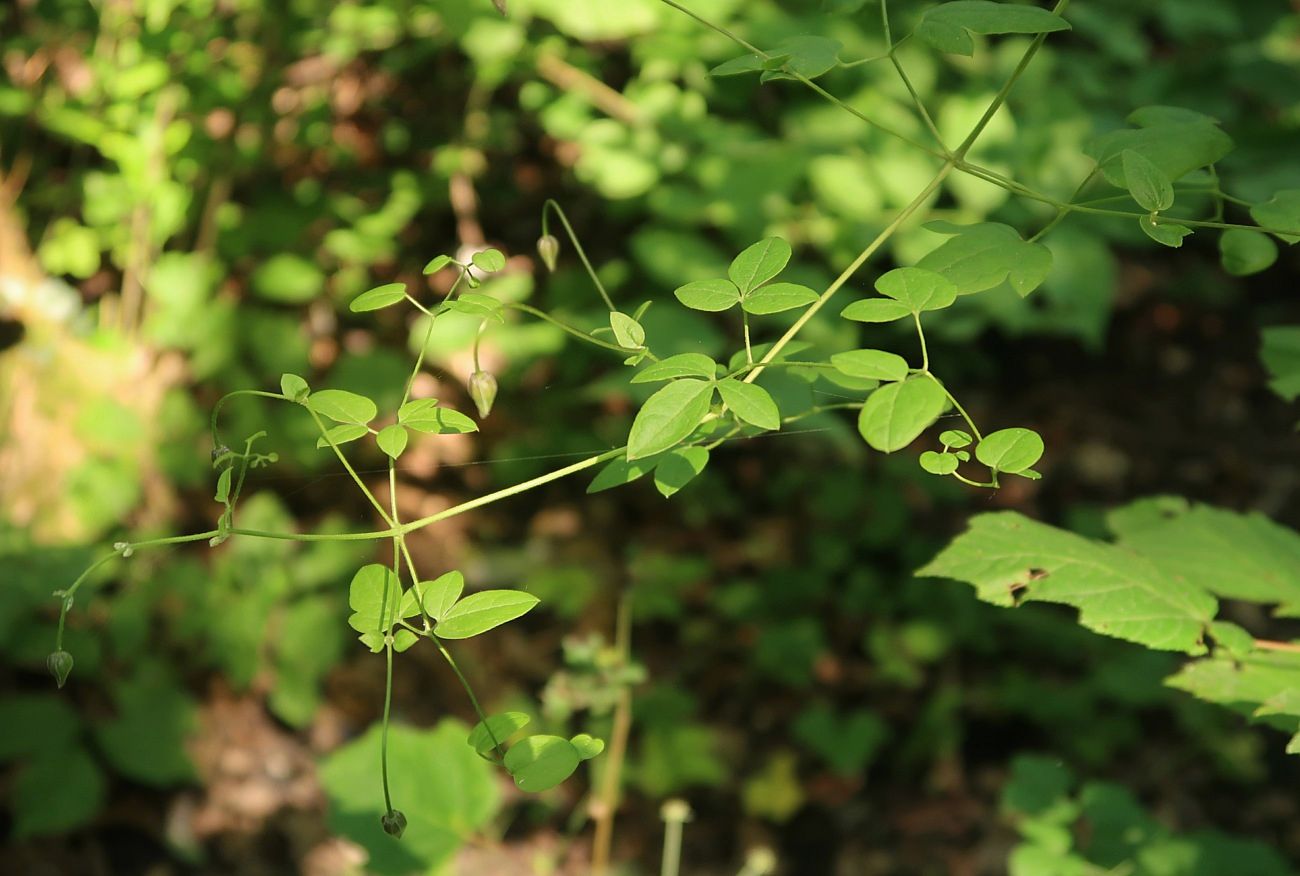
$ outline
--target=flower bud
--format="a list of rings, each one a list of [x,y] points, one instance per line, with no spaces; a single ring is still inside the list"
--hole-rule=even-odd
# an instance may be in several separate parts
[[[48,671],[53,675],[59,688],[63,687],[73,667],[73,656],[65,650],[58,650],[48,655],[46,663]]]
[[[560,245],[559,241],[555,236],[548,234],[543,236],[538,240],[537,247],[538,252],[543,262],[549,271],[554,272],[556,268]]]
[[[497,394],[498,384],[494,376],[487,372],[480,370],[472,374],[469,381],[469,393],[477,408],[480,418],[486,418],[490,412]]]
[[[393,837],[400,839],[407,825],[407,820],[403,813],[399,810],[393,809],[381,817],[381,824],[384,832]]]

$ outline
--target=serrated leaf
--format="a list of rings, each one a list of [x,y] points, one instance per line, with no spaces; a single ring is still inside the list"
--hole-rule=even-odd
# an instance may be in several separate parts
[[[820,297],[814,290],[798,284],[781,282],[769,284],[753,290],[745,296],[742,302],[742,309],[751,314],[758,315],[765,315],[783,312],[812,304]]]
[[[1292,244],[1300,241],[1300,189],[1290,189],[1277,192],[1269,201],[1250,207],[1250,213],[1253,219],[1262,226],[1286,232],[1277,236],[1286,242]]]
[[[644,346],[645,338],[645,331],[641,324],[631,317],[618,311],[611,311],[610,316],[610,324],[618,345],[626,349],[639,349]]]
[[[1226,272],[1235,276],[1246,276],[1266,270],[1276,261],[1278,254],[1277,246],[1270,237],[1260,232],[1243,229],[1227,229],[1221,236],[1219,242],[1221,262]]]
[[[1121,154],[1121,163],[1127,187],[1134,200],[1145,210],[1156,212],[1168,209],[1174,203],[1174,190],[1171,182],[1161,169],[1139,152],[1127,148]]]
[[[913,315],[911,309],[899,302],[891,299],[877,298],[852,302],[841,311],[841,317],[850,320],[871,323],[881,323],[893,321]]]
[[[666,498],[672,496],[702,472],[707,465],[709,458],[709,451],[703,447],[687,447],[673,449],[659,457],[654,468],[654,483],[659,492]]]
[[[505,755],[504,764],[521,790],[532,793],[544,791],[559,785],[574,773],[581,759],[578,749],[568,740],[555,736],[539,735],[526,738],[513,745]]]
[[[1043,439],[1034,431],[1022,428],[1011,428],[997,431],[985,436],[976,448],[975,455],[977,460],[992,469],[1002,472],[1014,474],[1030,468],[1040,459],[1044,451]]]
[[[400,425],[393,424],[381,429],[377,435],[376,441],[381,450],[392,459],[397,459],[405,450],[409,440],[409,435],[406,429]]]
[[[867,444],[877,450],[889,453],[907,446],[937,419],[946,407],[947,401],[945,394],[933,380],[923,376],[901,382],[888,384],[874,391],[867,399],[859,415],[858,429]]]
[[[1062,603],[1079,608],[1079,622],[1089,629],[1158,649],[1204,654],[1203,632],[1218,610],[1215,598],[1197,586],[1162,573],[1154,563],[1126,549],[1096,541],[1037,522],[1011,511],[977,515],[967,530],[917,574],[957,579],[974,585],[979,599],[1007,607],[1028,600]]]
[[[325,435],[318,439],[316,445],[318,449],[330,447],[331,442],[337,447],[360,438],[369,433],[369,428],[363,425],[343,424],[327,429]]]
[[[376,287],[362,293],[353,299],[349,306],[351,312],[366,312],[384,308],[403,300],[406,296],[406,288],[404,283],[391,283]]]
[[[627,456],[629,460],[640,459],[669,449],[690,435],[708,413],[714,387],[707,381],[686,378],[671,382],[654,393],[644,404],[634,420],[629,434]]]
[[[405,619],[426,614],[435,621],[441,620],[462,595],[465,580],[459,571],[450,571],[431,581],[421,581],[407,591],[401,603],[401,617]]]
[[[727,310],[740,302],[740,292],[732,281],[722,279],[694,281],[677,288],[673,293],[683,305],[692,309],[709,312],[719,312]]]
[[[780,428],[780,412],[775,402],[767,391],[753,383],[745,383],[731,377],[718,382],[717,387],[723,401],[740,420],[763,429],[776,430]]]
[[[521,712],[510,711],[488,716],[486,720],[476,723],[468,737],[467,742],[480,756],[488,756],[499,744],[503,744],[512,736],[531,722],[530,716]]]
[[[305,401],[310,391],[309,385],[305,379],[298,375],[290,373],[285,373],[281,375],[280,383],[282,394],[288,399],[295,402],[301,402]]]
[[[486,272],[496,272],[502,270],[506,265],[505,255],[495,248],[490,248],[472,254],[471,261],[474,266]]]
[[[1005,281],[1023,298],[1045,281],[1052,265],[1051,251],[1041,244],[1024,241],[1015,229],[1001,223],[985,223],[963,226],[945,222],[933,222],[926,225],[926,229],[954,236],[918,261],[916,267],[936,272],[955,284],[959,296],[971,294],[993,288]]]
[[[1153,240],[1163,245],[1174,248],[1182,247],[1183,238],[1193,233],[1191,229],[1175,222],[1164,220],[1156,220],[1149,216],[1141,216],[1139,220],[1139,224],[1144,233]]]
[[[776,277],[787,265],[791,257],[791,248],[786,241],[778,237],[764,239],[746,248],[732,261],[728,269],[728,276],[743,296]]]
[[[717,366],[713,359],[705,355],[697,353],[683,353],[668,357],[641,370],[631,379],[631,383],[648,383],[687,377],[695,377],[711,381],[717,373]]]
[[[877,279],[875,287],[880,293],[901,303],[916,313],[946,308],[956,300],[958,292],[956,285],[939,273],[919,267],[905,267],[889,271]]]
[[[907,361],[899,355],[885,351],[870,349],[839,352],[831,356],[831,363],[841,372],[852,377],[885,381],[899,381],[906,378],[909,370]]]
[[[943,52],[972,56],[975,45],[970,34],[1039,34],[1071,29],[1069,23],[1059,16],[1042,8],[987,0],[957,0],[927,9],[916,30],[916,36]]]
[[[446,611],[434,630],[434,635],[444,639],[463,639],[478,635],[517,618],[531,610],[539,601],[538,597],[521,591],[509,590],[490,590],[479,592],[463,598]]]
[[[363,425],[367,424],[377,416],[377,407],[373,401],[363,396],[342,390],[326,389],[311,394],[307,401],[308,406],[319,414],[340,423]]]

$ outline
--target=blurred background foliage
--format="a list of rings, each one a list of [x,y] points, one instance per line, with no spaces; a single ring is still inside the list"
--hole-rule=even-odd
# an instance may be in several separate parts
[[[397,670],[400,729],[391,750],[411,826],[400,847],[379,833],[374,768],[382,667],[347,635],[344,586],[371,546],[230,541],[223,549],[143,553],[98,575],[67,630],[76,681],[57,695],[43,673],[55,616],[51,591],[70,582],[102,544],[131,531],[163,536],[211,525],[207,413],[226,390],[273,387],[287,370],[394,405],[424,324],[391,311],[360,318],[344,302],[381,281],[446,292],[450,277],[419,273],[430,256],[498,245],[510,262],[484,290],[506,301],[537,301],[574,324],[597,324],[603,311],[566,242],[559,271],[547,276],[533,255],[544,200],[563,203],[617,302],[655,301],[642,322],[666,349],[722,355],[737,339],[721,322],[664,304],[678,284],[720,273],[733,253],[765,234],[786,237],[799,252],[791,280],[824,286],[929,178],[931,161],[792,83],[709,78],[709,68],[739,54],[729,41],[653,0],[511,0],[505,18],[486,0],[18,0],[0,6],[0,778],[5,866],[24,873],[422,873],[584,872],[585,783],[525,803],[463,745],[465,705],[435,657],[413,653]],[[809,418],[804,435],[745,442],[668,505],[645,484],[588,498],[567,482],[421,534],[411,546],[430,569],[461,568],[477,587],[504,581],[542,596],[542,610],[464,658],[495,709],[523,703],[555,728],[606,734],[621,689],[634,684],[634,726],[615,856],[630,873],[651,871],[658,851],[658,804],[684,794],[697,812],[685,842],[690,872],[736,872],[750,849],[770,846],[787,873],[1275,874],[1300,861],[1295,765],[1280,755],[1280,737],[1161,686],[1176,665],[1164,656],[1093,636],[1050,608],[1005,613],[977,603],[965,588],[911,577],[973,511],[1006,506],[1094,535],[1107,508],[1153,492],[1178,493],[1300,524],[1292,408],[1300,366],[1295,249],[1247,281],[1221,266],[1216,232],[1197,232],[1177,254],[1159,250],[1135,227],[1075,216],[1046,238],[1055,268],[1028,303],[1004,289],[966,298],[934,321],[934,351],[986,418],[1030,424],[1049,439],[1043,481],[976,497],[917,471],[914,459],[870,457],[844,420]],[[1285,2],[1079,0],[981,140],[972,159],[1062,197],[1088,172],[1087,144],[1143,104],[1181,105],[1217,117],[1238,146],[1218,169],[1233,194],[1255,202],[1300,183],[1300,12]],[[502,393],[480,436],[430,437],[403,458],[404,513],[426,513],[622,441],[639,395],[613,364],[543,323],[512,321],[486,335],[483,357]],[[267,430],[281,464],[254,474],[243,523],[268,529],[357,527],[367,516],[296,408],[241,399],[222,412],[225,435]],[[838,40],[844,62],[884,51],[876,6],[859,0],[695,0],[690,7],[765,46],[805,32]],[[899,53],[943,133],[968,129],[1018,59],[1025,42],[1008,38],[963,59],[908,42]],[[819,82],[866,114],[923,137],[893,70],[878,61],[835,68]],[[1051,209],[960,177],[930,217],[1041,229]],[[427,389],[465,409],[475,319],[446,315],[433,335]],[[608,643],[619,594],[631,595],[636,666],[620,664]],[[915,224],[896,237],[878,267],[912,263],[941,239]],[[813,345],[855,346],[858,328],[827,315],[803,334]],[[895,31],[908,33],[926,3],[896,2]]]

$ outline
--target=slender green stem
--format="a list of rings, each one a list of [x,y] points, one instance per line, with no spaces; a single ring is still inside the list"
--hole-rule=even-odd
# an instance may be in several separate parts
[[[460,504],[453,507],[402,525],[398,528],[404,534],[524,492],[590,468],[625,453],[627,447],[620,447],[528,480]]]
[[[559,328],[565,332],[581,340],[599,347],[616,352],[625,356],[630,352],[614,343],[605,341],[568,324],[539,309],[523,303],[508,303],[506,307],[537,317]]]
[[[559,218],[583,265],[601,297],[609,310],[613,312],[617,309],[587,256],[578,237],[561,206],[553,199],[549,199],[543,204],[542,221],[543,236],[548,234],[548,211],[553,211]]]
[[[60,596],[61,605],[56,636],[56,642],[55,651],[62,650],[66,616],[72,605],[76,593],[82,585],[95,571],[119,555],[116,551],[98,559],[88,566]]]
[[[839,67],[847,69],[887,59],[893,55],[899,48],[910,40],[911,34],[905,36],[892,45],[887,52],[877,55],[859,59],[852,61],[840,61]]]
[[[218,430],[218,421],[221,410],[227,401],[233,398],[241,396],[250,396],[266,398],[282,401],[290,401],[284,395],[266,391],[245,389],[232,391],[222,396],[215,404],[210,416],[210,431],[215,448],[224,446],[221,441]]]
[[[940,380],[927,370],[923,370],[922,373],[931,379],[943,392],[948,399],[970,427],[977,442],[983,440],[983,436],[973,420],[953,395]]]
[[[927,345],[920,318],[919,312],[914,311],[913,316],[922,354],[922,361],[921,370],[928,373],[929,365],[929,357]]]
[[[320,417],[313,408],[308,405],[303,405],[316,424],[323,437],[335,454],[349,475],[386,524],[394,525],[387,512],[382,505],[361,479],[330,434]]]
[[[1030,242],[1035,242],[1047,234],[1069,214],[1070,210],[1066,208],[1058,208],[1057,213],[1051,221],[1030,238]],[[1079,183],[1069,200],[1071,205],[1077,200],[1096,177],[1100,170],[1099,165],[1094,165],[1087,176]]]
[[[504,758],[505,752],[501,741],[497,739],[477,698],[468,680],[451,654],[442,641],[430,632],[427,636],[433,642],[460,682],[480,722],[482,722],[487,733],[499,758]]]
[[[957,157],[963,159],[996,113],[1005,102],[1015,84],[1028,66],[1047,38],[1047,32],[1036,35],[1010,76],[999,91],[971,131],[954,152]],[[1051,12],[1060,16],[1068,6],[1069,0],[1059,0]]]
[[[741,313],[742,317],[744,348],[745,347],[747,365],[752,367],[754,363],[750,331],[750,326],[747,312],[742,309]]]
[[[888,0],[881,0],[880,8],[884,37],[889,49],[888,57],[908,92],[915,107],[922,120],[943,152],[947,155],[948,151],[939,131],[901,62],[894,50],[888,7]]]
[[[417,353],[417,357],[413,368],[406,382],[402,398],[401,405],[405,405],[410,398],[414,383],[423,366],[431,340],[437,314],[432,312],[416,303],[417,307],[428,316],[428,322],[424,338]],[[468,267],[460,266],[460,272],[448,292],[445,301],[449,301],[453,299],[461,283],[468,274]]]
[[[393,813],[389,782],[388,765],[388,750],[393,684],[393,660],[394,640],[393,627],[397,613],[397,594],[390,594],[390,588],[395,586],[400,594],[400,568],[402,552],[401,548],[404,537],[400,531],[393,536],[392,577],[385,576],[381,602],[381,613],[379,633],[383,637],[386,663],[385,694],[381,728],[381,777],[387,813]],[[396,488],[395,461],[390,458],[388,466],[391,518],[394,526],[399,525]]]
[[[766,353],[758,365],[745,377],[745,382],[752,383],[764,369],[851,277],[937,190],[953,168],[952,162],[946,162],[935,176],[918,194],[837,277],[814,303],[807,308],[796,321]]]

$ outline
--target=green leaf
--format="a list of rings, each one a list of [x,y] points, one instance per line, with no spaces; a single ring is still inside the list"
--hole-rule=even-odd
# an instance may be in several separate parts
[[[310,391],[309,386],[305,379],[295,374],[287,373],[281,375],[280,383],[282,394],[289,400],[300,403],[305,401]]]
[[[876,280],[875,287],[881,293],[902,303],[915,313],[946,308],[955,301],[958,293],[957,287],[942,275],[923,268],[905,267],[889,271]]]
[[[758,315],[772,314],[810,305],[818,299],[818,294],[810,288],[796,284],[783,282],[770,284],[753,290],[745,296],[742,302],[742,309],[751,314]]]
[[[1278,235],[1285,242],[1292,244],[1300,241],[1300,189],[1290,189],[1277,192],[1269,201],[1250,207],[1250,213],[1253,219],[1262,226],[1286,232]]]
[[[956,471],[959,464],[958,458],[952,454],[939,453],[934,451],[924,451],[919,458],[919,464],[927,472],[937,475],[947,475]]]
[[[655,468],[661,457],[658,453],[645,458],[630,461],[624,458],[616,458],[606,465],[591,482],[585,492],[592,494],[627,484],[638,479]]]
[[[107,781],[95,761],[83,747],[77,746],[45,752],[23,766],[13,779],[8,796],[13,818],[12,831],[15,840],[33,836],[65,834],[91,821],[105,802]]]
[[[1228,229],[1220,236],[1219,245],[1222,264],[1226,272],[1235,276],[1246,276],[1266,270],[1276,261],[1278,254],[1277,246],[1270,237],[1260,232],[1243,229]]]
[[[856,301],[849,304],[841,312],[841,317],[855,321],[871,323],[881,323],[894,321],[912,315],[908,307],[895,300],[877,298]]]
[[[481,756],[488,756],[500,744],[504,744],[509,738],[531,722],[530,716],[522,712],[510,711],[486,717],[486,721],[481,721],[475,724],[468,737],[467,742]]]
[[[645,330],[637,320],[623,313],[613,310],[610,314],[610,322],[617,344],[626,349],[639,349],[644,346],[645,338]]]
[[[629,434],[627,456],[630,461],[652,455],[671,448],[691,434],[708,412],[713,390],[712,384],[706,381],[687,378],[671,382],[654,393],[644,404],[634,420]]]
[[[707,465],[709,458],[709,451],[702,447],[687,447],[673,449],[660,457],[655,466],[654,484],[663,496],[670,497],[701,473]]]
[[[297,255],[283,254],[271,258],[255,269],[251,277],[251,285],[257,295],[270,301],[286,304],[302,304],[316,298],[324,288],[325,277],[321,269],[312,262]]]
[[[1027,296],[1045,280],[1052,267],[1052,252],[1042,244],[1025,242],[1014,228],[1000,223],[985,223],[963,226],[941,221],[928,223],[925,227],[930,231],[954,236],[917,262],[917,267],[936,272],[957,286],[957,295],[967,295],[993,288],[1005,281],[1022,297]]]
[[[1168,209],[1174,203],[1174,190],[1169,178],[1149,159],[1139,152],[1132,149],[1124,149],[1121,154],[1121,160],[1126,186],[1137,203],[1145,210],[1156,212]]]
[[[473,419],[457,411],[438,406],[436,399],[424,399],[407,402],[398,411],[398,421],[402,425],[420,432],[435,434],[461,434],[478,431],[478,425]]]
[[[763,429],[776,430],[780,428],[780,412],[775,402],[767,391],[753,383],[746,383],[730,377],[718,382],[717,387],[722,399],[740,420]]]
[[[605,741],[587,734],[579,734],[571,737],[570,741],[578,753],[581,760],[586,761],[594,758],[603,752],[605,747]]]
[[[575,771],[581,759],[578,749],[568,740],[555,736],[538,735],[526,738],[513,745],[505,756],[504,765],[514,778],[517,786],[522,790],[532,793],[544,791],[559,785]]]
[[[1142,216],[1139,220],[1139,224],[1144,233],[1153,240],[1166,246],[1174,248],[1181,248],[1183,238],[1191,234],[1193,230],[1178,223],[1164,220],[1158,221],[1149,216]]]
[[[673,292],[680,302],[688,308],[709,312],[719,312],[727,310],[740,302],[740,292],[732,282],[722,279],[694,281],[678,288]]]
[[[759,72],[763,70],[763,60],[758,54],[750,53],[730,60],[714,67],[709,71],[711,76],[722,77],[740,75],[753,72]]]
[[[1229,153],[1233,146],[1232,140],[1205,116],[1198,121],[1172,123],[1160,121],[1142,127],[1117,130],[1099,137],[1085,150],[1098,162],[1105,180],[1120,188],[1129,189],[1123,158],[1124,151],[1136,151],[1173,183],[1191,171],[1213,164]]]
[[[402,601],[400,611],[401,617],[405,619],[426,614],[435,621],[441,620],[461,596],[464,586],[464,580],[461,572],[452,570],[431,581],[420,581],[406,593]]]
[[[489,590],[472,594],[459,601],[446,611],[434,630],[435,635],[444,639],[463,639],[475,636],[522,616],[538,604],[539,599],[531,594],[513,590]]]
[[[482,293],[464,292],[442,305],[445,309],[477,318],[490,319],[500,323],[504,322],[501,302],[491,296]]]
[[[779,65],[765,65],[765,71],[760,78],[762,82],[777,80],[796,80],[795,74],[811,80],[824,74],[839,64],[838,54],[843,45],[835,40],[813,35],[799,35],[782,39],[769,54],[780,61]],[[789,73],[782,71],[779,67],[789,68]]]
[[[1069,23],[1059,16],[1042,8],[1011,3],[990,2],[986,0],[956,0],[926,10],[915,32],[918,37],[940,51],[954,54],[973,55],[975,44],[970,34],[1039,34],[1071,29]]]
[[[406,296],[406,287],[404,283],[390,283],[374,288],[362,293],[352,300],[349,306],[352,312],[366,312],[384,308],[403,300]]]
[[[489,248],[473,254],[471,261],[474,266],[486,272],[496,272],[502,270],[506,263],[505,256],[498,250],[494,248]]]
[[[343,424],[326,429],[327,438],[323,436],[317,439],[317,449],[329,447],[332,442],[336,447],[356,440],[369,433],[368,427],[364,425]]]
[[[973,584],[980,599],[1006,607],[1028,600],[1062,603],[1079,608],[1079,622],[1089,629],[1158,649],[1204,654],[1204,630],[1217,611],[1216,599],[1198,587],[1161,572],[1154,563],[1130,551],[1038,523],[1012,511],[976,515],[969,529],[917,574],[951,578]]]
[[[962,430],[945,430],[939,434],[939,440],[945,447],[954,448],[960,448],[968,446],[973,442],[973,437],[968,433]]]
[[[398,615],[398,609],[403,596],[400,584],[390,568],[381,564],[369,564],[358,570],[349,584],[349,606],[353,612],[348,621],[350,627],[363,635],[388,632]],[[378,650],[371,644],[372,650]]]
[[[681,353],[652,364],[641,370],[631,379],[631,383],[648,383],[687,377],[696,377],[711,381],[717,373],[717,364],[708,356],[697,353]]]
[[[340,423],[365,425],[375,418],[378,412],[375,403],[366,397],[342,390],[326,389],[311,394],[307,401],[308,406],[319,414]]]
[[[908,371],[908,364],[904,358],[889,352],[871,349],[839,352],[831,356],[831,363],[841,372],[852,377],[885,381],[899,381],[906,378]]]
[[[1011,428],[997,431],[985,436],[976,448],[975,454],[978,461],[992,469],[1002,472],[1014,474],[1030,468],[1040,459],[1044,451],[1044,443],[1041,437],[1034,431],[1022,428]]]
[[[436,273],[451,264],[453,259],[446,255],[439,255],[434,257],[424,266],[423,273],[429,275]]]
[[[387,754],[390,767],[389,781],[394,802],[401,806],[408,820],[408,828],[400,842],[385,834],[379,821],[386,810],[383,795],[375,790],[375,771],[381,755],[381,728],[377,722],[359,738],[327,754],[317,771],[328,800],[328,824],[330,831],[361,846],[366,852],[365,872],[377,876],[400,876],[447,872],[460,848],[491,823],[500,808],[500,792],[494,768],[465,744],[470,729],[459,721],[443,720],[431,731],[394,723],[387,734]]]
[[[791,248],[786,241],[778,237],[771,237],[745,248],[732,262],[728,269],[728,276],[743,296],[776,277],[787,265],[791,257]]]
[[[403,426],[394,424],[386,427],[379,431],[376,441],[381,450],[392,459],[397,459],[405,450],[409,440],[409,434]]]
[[[936,420],[946,407],[947,399],[942,389],[930,378],[922,376],[897,383],[890,383],[874,391],[867,399],[859,415],[858,430],[868,445],[883,452],[892,452],[908,445]]]
[[[1261,360],[1271,376],[1270,387],[1274,392],[1287,401],[1292,401],[1300,396],[1300,326],[1278,326],[1263,329],[1261,333],[1262,341],[1260,356]]]
[[[224,504],[228,502],[230,493],[232,478],[232,468],[228,467],[221,472],[219,476],[214,496],[214,501]]]

